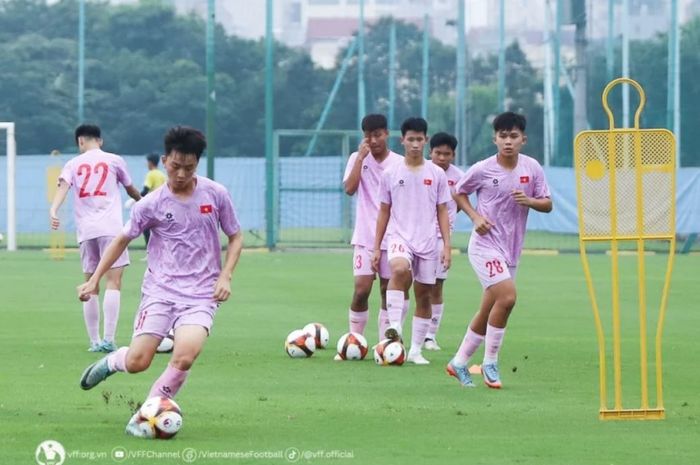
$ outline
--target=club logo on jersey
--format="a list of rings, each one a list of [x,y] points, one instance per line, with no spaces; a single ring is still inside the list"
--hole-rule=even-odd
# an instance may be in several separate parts
[[[455,181],[451,180],[448,180],[448,186],[453,186],[455,185]]]
[[[494,178],[492,181],[493,185],[496,186],[497,186],[499,182],[497,181],[499,180]]]
[[[208,205],[200,205],[200,213],[204,214],[208,214],[212,213],[213,209],[212,205],[210,204],[206,204]]]
[[[520,183],[522,184],[529,183],[529,176],[520,176]]]
[[[363,165],[363,169],[365,170],[369,168],[369,166],[367,165]]]
[[[174,216],[171,212],[167,212],[165,215],[166,220],[168,223],[172,223],[174,220]]]
[[[399,181],[399,185],[400,187],[404,187],[404,180],[402,179],[400,180]]]
[[[424,179],[424,185],[430,186],[431,184],[432,186],[432,179]]]

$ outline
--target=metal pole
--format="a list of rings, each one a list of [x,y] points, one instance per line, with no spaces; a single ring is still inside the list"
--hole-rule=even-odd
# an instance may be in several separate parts
[[[456,91],[457,95],[455,109],[455,135],[459,141],[457,159],[457,164],[462,166],[466,163],[462,130],[463,126],[462,122],[464,118],[465,108],[465,34],[465,7],[464,0],[459,0],[458,7],[458,17],[457,26],[458,30],[457,53],[456,62],[457,60]]]
[[[275,196],[277,187],[276,182],[276,173],[277,167],[274,162],[273,139],[274,98],[273,91],[273,80],[274,76],[273,59],[273,49],[274,45],[273,28],[273,0],[267,0],[266,8],[265,63],[265,146],[266,168],[266,244],[269,249],[273,249],[276,244],[276,207]]]
[[[588,129],[587,116],[587,81],[586,48],[587,44],[586,31],[587,18],[586,17],[586,0],[580,0],[572,4],[573,11],[575,15],[575,54],[576,58],[575,81],[575,97],[573,101],[574,107],[573,132],[574,136],[580,132]]]
[[[318,138],[318,132],[322,129],[324,125],[338,91],[348,67],[351,59],[354,54],[358,40],[353,39],[348,48],[342,64],[328,98],[325,104],[311,140],[304,157],[310,156],[314,149]],[[346,156],[350,153],[343,152]]]
[[[560,43],[561,33],[562,11],[562,0],[556,0],[555,31],[553,43],[554,64],[553,89],[553,94],[554,106],[552,118],[552,157],[556,159],[559,154],[559,127],[560,105]]]
[[[675,23],[674,32],[675,39],[674,56],[674,68],[673,72],[675,77],[674,82],[674,93],[673,97],[674,103],[674,122],[673,129],[676,139],[676,164],[677,168],[681,168],[681,115],[680,88],[681,84],[680,63],[681,36],[678,27],[678,17],[677,0],[673,0],[674,11],[673,15],[673,19]]]
[[[677,45],[677,0],[671,0],[670,11],[670,22],[668,38],[668,56],[667,79],[667,120],[666,125],[667,129],[673,131],[674,123],[674,90],[676,78],[675,71],[675,49]]]
[[[498,104],[499,112],[505,111],[505,0],[499,0],[499,44],[498,67]]]
[[[366,113],[366,107],[364,75],[364,61],[365,57],[364,38],[364,0],[359,0],[359,16],[358,39],[358,114],[357,118],[358,122],[357,127],[361,128],[361,122]]]
[[[629,0],[622,0],[622,77],[629,77]],[[630,86],[625,83],[622,87],[622,98],[623,128],[629,128],[629,94]]]
[[[607,81],[608,82],[612,81],[614,77],[614,4],[615,0],[608,0],[608,17],[606,47],[606,59]]]
[[[395,84],[396,78],[396,70],[397,66],[396,59],[396,22],[392,19],[391,21],[389,39],[389,58],[388,89],[388,106],[388,126],[390,131],[395,128],[395,102],[396,98],[395,94],[396,88]]]
[[[215,6],[216,0],[208,0],[208,8],[206,28],[206,61],[207,83],[206,111],[207,167],[207,178],[214,179],[215,174],[214,163],[215,151],[216,100],[215,79]]]
[[[428,119],[429,89],[429,53],[430,49],[429,34],[429,15],[425,13],[423,21],[422,68],[422,83],[421,87],[422,91],[421,106],[421,117],[427,120]]]
[[[7,133],[6,136],[6,164],[7,162],[6,177],[7,184],[6,189],[7,199],[6,203],[7,211],[7,251],[16,251],[17,246],[16,241],[16,155],[15,126],[15,122],[0,122],[0,130],[5,129]]]
[[[78,56],[78,124],[82,124],[84,121],[84,91],[85,69],[85,0],[80,0],[79,5],[79,21]]]
[[[546,0],[545,11],[545,20],[544,37],[546,48],[545,47],[544,66],[544,132],[544,167],[550,166],[551,158],[552,131],[551,127],[552,117],[552,57],[551,42],[552,38],[551,31],[552,18],[550,0]]]

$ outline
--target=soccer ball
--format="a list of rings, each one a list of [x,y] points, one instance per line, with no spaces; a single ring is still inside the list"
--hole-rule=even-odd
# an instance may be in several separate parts
[[[174,333],[172,328],[167,335],[162,339],[156,350],[157,353],[169,353],[173,351],[174,345]]]
[[[310,323],[304,326],[303,330],[314,337],[315,341],[316,348],[322,349],[326,348],[329,342],[329,333],[326,327],[319,323]]]
[[[374,359],[377,364],[382,366],[391,365],[401,365],[405,362],[406,354],[405,349],[401,342],[395,341],[388,339],[384,339],[377,344],[374,349]]]
[[[144,437],[148,438],[163,439],[169,439],[175,436],[182,426],[182,416],[181,411],[177,403],[172,399],[165,397],[154,397],[147,400],[139,409],[137,423],[139,429],[144,433]]]
[[[285,344],[285,349],[288,355],[292,358],[301,358],[310,357],[314,353],[316,346],[314,336],[303,330],[293,330],[287,337]]]
[[[344,360],[363,360],[368,351],[368,345],[366,339],[359,333],[350,332],[343,335],[339,340],[337,344],[337,354]]]

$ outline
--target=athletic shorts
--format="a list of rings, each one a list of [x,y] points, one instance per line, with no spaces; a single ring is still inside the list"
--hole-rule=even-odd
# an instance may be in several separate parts
[[[373,253],[372,249],[355,244],[353,254],[353,276],[365,276],[370,275],[374,276],[375,274],[371,267],[371,258]],[[390,279],[391,275],[391,271],[388,262],[386,249],[381,251],[379,266],[379,277],[385,279]]]
[[[436,279],[447,280],[449,270],[445,269],[444,265],[441,261],[441,256],[444,249],[444,243],[442,239],[438,239],[438,257],[436,261]]]
[[[114,238],[113,236],[105,236],[86,240],[80,243],[80,252],[82,267],[84,273],[94,273],[100,260],[108,246]],[[126,266],[130,264],[128,253],[127,249],[119,256],[111,268],[118,268]]]
[[[509,279],[515,279],[516,267],[507,265],[503,255],[497,251],[490,249],[470,247],[468,252],[469,260],[483,288],[486,289],[502,281]]]
[[[204,327],[210,333],[214,317],[219,306],[218,302],[213,301],[194,304],[180,304],[144,295],[135,318],[133,337],[145,334],[150,334],[162,338],[166,336],[170,330],[185,325],[195,325]]]
[[[389,262],[397,258],[405,258],[409,263],[409,267],[413,276],[413,280],[425,284],[433,285],[436,281],[436,264],[440,260],[436,258],[428,259],[415,255],[410,247],[400,239],[396,237],[390,237],[388,241],[388,246],[387,253]]]

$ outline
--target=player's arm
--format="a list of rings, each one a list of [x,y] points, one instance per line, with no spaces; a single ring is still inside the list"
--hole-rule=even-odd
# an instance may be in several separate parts
[[[372,270],[378,271],[379,262],[381,254],[381,244],[385,234],[390,217],[391,211],[391,205],[381,202],[377,220],[375,240],[371,262]]]
[[[444,245],[442,254],[441,261],[445,269],[449,269],[451,262],[451,243],[449,223],[449,215],[447,203],[437,205],[437,212],[438,224]]]
[[[129,196],[130,197],[136,201],[140,200],[142,196],[141,195],[137,189],[132,185],[128,186],[124,186],[126,191]]]
[[[60,220],[58,216],[58,211],[65,200],[71,185],[61,178],[58,183],[58,187],[55,193],[50,210],[50,222],[51,228],[55,230],[59,228],[60,224]]]
[[[553,207],[552,201],[550,197],[536,198],[529,197],[521,190],[514,190],[512,194],[514,201],[519,204],[533,209],[539,212],[548,213],[552,211]]]
[[[454,198],[458,205],[458,207],[468,215],[474,225],[474,230],[480,235],[485,235],[490,230],[493,225],[488,218],[482,217],[472,205],[467,194],[463,193],[459,193]]]
[[[142,197],[148,194],[150,191],[149,187],[148,187],[144,185],[140,193],[141,197]]]
[[[360,183],[362,167],[364,160],[370,152],[368,141],[364,138],[358,149],[356,159],[351,171],[344,183],[345,191],[347,195],[354,195],[358,188]]]
[[[101,277],[105,274],[122,254],[129,244],[131,239],[121,232],[109,245],[105,251],[95,271],[89,280],[77,287],[78,296],[80,300],[85,301],[97,290]]]
[[[214,294],[214,298],[218,301],[224,301],[228,299],[231,293],[230,283],[232,275],[240,256],[243,242],[243,235],[240,229],[235,234],[228,236],[228,244],[224,264],[220,275],[215,285]]]

